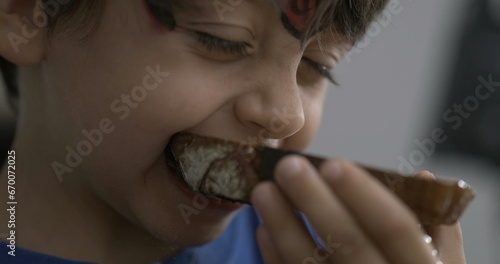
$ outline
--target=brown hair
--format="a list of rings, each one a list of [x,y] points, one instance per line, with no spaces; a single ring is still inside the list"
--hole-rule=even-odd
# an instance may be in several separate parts
[[[363,36],[371,22],[382,10],[389,0],[317,0],[316,7],[316,12],[308,28],[301,34],[300,38],[303,41],[320,31],[329,30],[333,31],[338,30],[353,44]],[[101,12],[106,0],[69,0],[69,2],[59,6],[59,11],[53,16],[47,16],[48,20],[46,31],[48,36],[52,35],[58,26],[58,30],[68,30],[71,32],[77,32],[88,28],[87,20],[94,19],[93,25],[87,36],[90,36],[93,30],[98,24]],[[9,102],[16,111],[15,104],[19,95],[17,87],[17,71],[16,66],[0,56],[0,69],[3,75],[7,90]],[[159,5],[163,6],[163,12],[162,16],[168,23],[170,27],[175,28],[175,21],[172,14],[174,9],[180,3],[186,3],[186,0],[146,0],[148,5]],[[43,0],[44,8],[49,9],[49,2],[53,3],[58,1],[50,0]],[[308,5],[315,0],[302,0],[303,4]],[[301,0],[290,0],[296,2]]]
[[[57,13],[52,15],[47,12],[47,21],[46,28],[48,36],[52,35],[58,23],[65,26],[61,30],[73,30],[74,32],[89,28],[89,35],[98,23],[100,17],[99,14],[101,11],[104,4],[104,0],[89,0],[85,1],[79,0],[70,0],[66,3],[62,4],[58,4],[58,1],[50,0],[41,0],[46,10],[50,9],[50,3],[58,5]],[[1,56],[0,57],[0,70],[2,74],[6,88],[8,102],[14,111],[17,111],[17,103],[19,95],[17,80],[17,66]],[[94,19],[95,23],[91,24],[92,28],[84,21],[89,21],[90,19]]]

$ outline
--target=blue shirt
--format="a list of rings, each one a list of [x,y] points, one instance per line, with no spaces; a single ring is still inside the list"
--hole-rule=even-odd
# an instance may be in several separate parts
[[[255,231],[260,222],[255,211],[252,207],[247,207],[237,214],[235,218],[229,226],[219,238],[203,246],[199,247],[187,248],[166,261],[153,263],[151,264],[264,264],[262,260],[255,237]],[[73,261],[39,253],[17,247],[15,248],[15,257],[8,254],[10,250],[7,246],[6,242],[0,241],[0,264],[12,264],[16,263],[29,264],[92,264],[88,262]]]

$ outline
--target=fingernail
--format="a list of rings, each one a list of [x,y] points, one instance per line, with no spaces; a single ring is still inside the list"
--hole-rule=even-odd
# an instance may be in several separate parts
[[[298,156],[290,156],[285,158],[280,166],[280,172],[283,176],[290,177],[298,174],[302,169],[302,163]]]
[[[342,166],[339,160],[335,159],[331,159],[333,160],[329,160],[322,166],[321,171],[322,174],[329,177],[333,179],[337,179],[341,177],[343,171]]]

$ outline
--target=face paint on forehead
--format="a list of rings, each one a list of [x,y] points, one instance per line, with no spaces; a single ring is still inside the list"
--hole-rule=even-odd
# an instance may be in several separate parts
[[[299,39],[302,34],[308,27],[316,11],[317,0],[278,0],[278,5],[280,6],[282,14],[281,15],[281,20],[284,26],[293,37]]]

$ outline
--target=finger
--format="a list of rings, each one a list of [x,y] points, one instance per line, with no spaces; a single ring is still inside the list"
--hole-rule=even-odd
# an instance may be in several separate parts
[[[253,204],[259,213],[263,220],[270,237],[274,241],[279,252],[285,261],[285,263],[300,263],[313,252],[315,245],[305,227],[293,210],[289,202],[282,195],[275,184],[270,182],[265,182],[256,186],[252,191],[251,200]]]
[[[281,255],[280,255],[277,247],[270,235],[268,230],[266,229],[265,225],[260,225],[257,229],[256,236],[258,243],[259,248],[265,263],[268,264],[281,264],[284,262]]]
[[[463,240],[461,228],[459,223],[449,226],[422,226],[428,235],[432,237],[433,245],[438,253],[438,258],[444,263],[450,263],[465,264],[466,262],[465,254],[463,246]],[[427,171],[416,173],[415,177],[436,179],[436,177],[431,173]]]
[[[424,178],[435,179],[434,173],[433,175],[431,172],[427,171],[421,171],[417,173],[414,177],[419,178]]]
[[[428,228],[426,226],[422,226],[421,229],[423,233],[424,231],[424,240],[428,245],[431,251],[431,254],[435,257],[436,261],[438,264],[439,256],[438,251],[435,242],[435,237],[433,233],[429,232]],[[433,173],[432,173],[428,171],[421,171],[414,175],[415,178],[428,179],[430,179],[435,180],[436,178]]]
[[[380,250],[386,257],[390,263],[401,263],[412,264],[435,263],[434,259],[428,247],[422,238],[422,233],[418,226],[418,222],[415,216],[410,212],[408,208],[383,186],[365,171],[353,164],[349,162],[338,160],[328,160],[321,168],[321,172],[325,179],[336,194],[346,207],[353,215],[360,225],[374,242],[378,245]]]
[[[373,264],[386,263],[382,256],[350,215],[350,214],[337,198],[315,169],[303,158],[296,156],[290,156],[282,160],[278,165],[276,171],[276,180],[280,187],[293,204],[295,208],[305,213],[313,226],[325,243],[325,250],[329,255],[321,258],[325,259],[329,257],[335,263],[343,263],[360,264],[369,263]],[[293,172],[291,168],[297,168]]]
[[[466,262],[465,254],[463,246],[463,239],[460,224],[456,222],[456,224],[449,226],[426,226],[425,228],[428,232],[431,237],[433,237],[434,244],[438,252],[438,257],[444,263],[450,263],[465,264]]]

